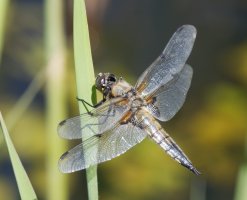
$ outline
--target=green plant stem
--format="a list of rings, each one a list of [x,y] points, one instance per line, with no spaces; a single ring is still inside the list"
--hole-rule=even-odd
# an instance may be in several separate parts
[[[92,59],[90,42],[89,35],[85,3],[83,0],[74,0],[74,46],[75,68],[76,77],[77,91],[78,97],[83,99],[87,101],[87,102],[91,102],[96,100],[96,93],[94,87],[93,87],[95,79],[93,67],[93,63]],[[89,200],[98,200],[98,194],[97,171],[97,166],[87,168],[86,172],[88,191],[88,196]],[[86,111],[82,104],[79,104],[80,113],[85,113]]]
[[[47,64],[46,73],[46,120],[47,130],[46,128],[47,140],[46,142],[47,146],[47,184],[46,182],[47,190],[47,199],[53,200],[54,199],[64,200],[68,199],[68,186],[66,178],[67,176],[59,172],[57,164],[58,160],[60,156],[65,150],[65,140],[60,139],[57,134],[57,127],[58,123],[66,117],[66,89],[67,91],[65,78],[66,72],[65,65],[66,59],[65,40],[64,25],[64,18],[63,7],[64,1],[58,0],[45,0],[45,39]]]
[[[4,37],[6,24],[5,24],[7,21],[6,17],[9,1],[10,0],[1,0],[0,3],[0,64],[1,62],[2,54],[4,41]]]
[[[31,200],[37,199],[36,195],[34,191],[30,181],[24,168],[17,153],[10,137],[4,121],[2,115],[0,111],[0,126],[4,136],[6,142],[10,157],[13,168],[17,183],[21,199],[33,199]]]
[[[245,147],[244,155],[245,159],[244,162],[240,167],[237,178],[235,193],[234,200],[246,200],[247,198],[247,192],[246,188],[247,180],[247,136],[246,134]]]

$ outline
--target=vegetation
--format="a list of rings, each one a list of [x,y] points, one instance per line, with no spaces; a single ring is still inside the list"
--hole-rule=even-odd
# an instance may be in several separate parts
[[[244,17],[241,13],[243,6],[238,2],[232,4],[231,0],[203,3],[196,1],[179,5],[175,2],[168,3],[161,0],[142,3],[126,1],[86,1],[90,38],[90,43],[87,25],[85,8],[83,0],[67,1],[56,0],[41,2],[43,1],[12,1],[2,0],[0,5],[0,110],[7,125],[1,120],[1,130],[6,134],[0,134],[0,182],[1,198],[8,200],[21,198],[28,199],[69,199],[98,199],[97,187],[99,186],[99,199],[162,199],[177,200],[181,199],[240,200],[247,199],[245,189],[247,172],[246,167],[247,102],[246,83],[247,78],[246,62],[247,50]],[[98,179],[96,175],[96,166],[85,174],[85,170],[71,174],[62,174],[58,171],[57,162],[61,154],[75,144],[71,141],[66,141],[58,137],[56,130],[57,124],[63,119],[79,114],[76,100],[77,96],[95,104],[94,74],[91,50],[94,58],[94,67],[96,72],[112,72],[134,84],[136,79],[149,64],[157,57],[176,28],[187,23],[197,26],[198,34],[192,54],[188,62],[193,67],[194,75],[187,99],[181,111],[169,122],[162,125],[189,156],[195,166],[202,172],[202,176],[196,177],[173,161],[150,140],[146,140],[122,156],[98,166]],[[18,159],[7,132],[9,133],[18,154]],[[79,104],[80,113],[84,112],[83,106]],[[14,171],[10,162],[11,157]]]

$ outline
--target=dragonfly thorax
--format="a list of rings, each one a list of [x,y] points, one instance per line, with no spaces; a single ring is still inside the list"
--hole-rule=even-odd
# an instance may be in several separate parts
[[[134,111],[143,106],[147,104],[146,103],[145,99],[141,97],[139,93],[135,90],[136,89],[122,78],[119,78],[116,82],[116,83],[112,85],[111,92],[112,96],[117,97],[121,97],[125,98],[129,100],[131,106],[131,110]]]
[[[146,105],[146,103],[144,99],[140,98],[139,99],[136,95],[131,102],[131,107],[132,111],[135,111],[141,108],[145,105]]]
[[[133,94],[128,94],[129,92],[133,90],[133,88],[129,83],[124,80],[122,79],[124,78],[119,78],[111,87],[111,93],[113,97],[117,97],[122,96],[131,95]]]

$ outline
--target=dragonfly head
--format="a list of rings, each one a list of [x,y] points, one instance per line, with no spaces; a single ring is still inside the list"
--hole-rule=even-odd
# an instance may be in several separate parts
[[[117,80],[114,74],[108,73],[99,73],[96,78],[96,82],[95,84],[97,89],[103,93],[106,89],[109,90],[111,89],[112,83],[113,85],[116,81]]]

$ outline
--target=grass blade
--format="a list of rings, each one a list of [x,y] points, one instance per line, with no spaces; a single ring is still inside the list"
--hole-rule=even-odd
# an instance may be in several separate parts
[[[37,199],[36,195],[31,184],[29,179],[23,166],[18,155],[12,142],[7,129],[1,113],[0,111],[0,121],[1,127],[7,146],[10,157],[17,183],[19,190],[19,194],[20,192],[21,199],[29,200]]]
[[[83,99],[89,102],[96,102],[96,95],[95,88],[93,87],[95,79],[93,65],[89,35],[85,3],[83,0],[74,0],[74,49],[75,67],[76,77],[77,91],[78,97]],[[86,170],[87,181],[88,189],[88,196],[89,200],[98,200],[98,194],[97,171],[97,165]],[[87,112],[86,111],[82,104],[79,104],[80,112],[81,113]]]
[[[245,147],[244,155],[245,157],[245,162],[241,165],[239,170],[236,184],[234,200],[246,200],[247,198],[247,192],[246,188],[247,180],[247,161],[246,163],[247,157],[247,138],[246,136]]]
[[[7,20],[6,16],[8,8],[9,0],[1,0],[0,3],[0,62],[1,64],[2,53],[4,42],[4,37],[6,25]]]
[[[54,200],[52,199],[64,200],[68,199],[68,185],[67,176],[63,175],[58,169],[57,163],[61,153],[65,151],[66,141],[59,138],[57,134],[57,126],[60,121],[66,117],[67,109],[66,110],[67,105],[66,68],[66,58],[64,22],[64,1],[58,0],[45,0],[45,37],[47,66],[46,69],[46,127],[47,161],[47,199]]]

